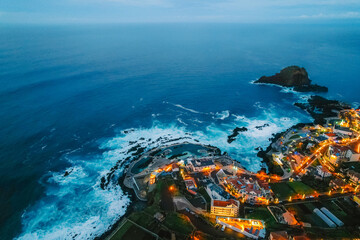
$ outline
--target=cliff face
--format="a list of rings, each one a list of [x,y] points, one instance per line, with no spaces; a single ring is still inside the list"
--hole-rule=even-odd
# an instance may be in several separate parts
[[[311,80],[308,78],[308,74],[306,70],[297,66],[290,66],[281,70],[280,73],[276,73],[275,75],[267,77],[268,76],[263,76],[258,80],[254,83],[261,83],[274,84],[286,87],[294,87],[294,91],[307,92],[325,92],[329,90],[325,87],[323,87],[315,84],[311,84]]]

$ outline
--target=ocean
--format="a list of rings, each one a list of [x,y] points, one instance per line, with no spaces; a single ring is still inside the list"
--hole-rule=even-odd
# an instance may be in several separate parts
[[[271,75],[290,65],[297,65],[305,67],[314,83],[327,86],[330,91],[322,96],[345,101],[358,108],[360,100],[358,93],[360,88],[360,24],[342,24],[171,24],[66,25],[0,25],[0,239],[92,239],[102,234],[124,214],[131,201],[129,197],[116,182],[123,172],[123,168],[118,169],[108,187],[103,190],[100,186],[101,178],[118,162],[128,161],[130,143],[135,142],[149,149],[167,142],[158,139],[168,138],[176,141],[200,142],[216,146],[238,161],[249,170],[256,171],[263,167],[260,159],[256,157],[256,147],[266,148],[273,133],[280,132],[299,122],[312,122],[311,116],[292,105],[298,101],[305,101],[312,94],[306,93],[296,93],[276,86],[256,85],[251,82],[264,75]],[[235,141],[229,144],[227,138],[235,127],[248,127],[248,131],[240,134]]]

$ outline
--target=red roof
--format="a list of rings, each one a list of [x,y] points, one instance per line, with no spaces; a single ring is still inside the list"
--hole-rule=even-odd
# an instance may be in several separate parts
[[[230,205],[233,204],[237,206],[238,206],[238,202],[232,199],[225,201],[218,200],[214,200],[213,202],[213,206],[220,207],[225,207]]]
[[[325,135],[329,136],[330,137],[335,137],[337,135],[334,133],[326,133]]]
[[[288,237],[288,235],[286,231],[280,231],[276,232],[271,232],[270,235],[271,236],[273,240],[286,240],[290,239]]]
[[[194,195],[198,194],[196,192],[190,189],[187,190],[187,191],[192,194]]]
[[[332,150],[334,154],[335,152],[335,154],[338,153],[340,154],[350,149],[349,147],[345,146],[339,146],[335,145],[337,146],[332,146]]]
[[[306,236],[294,236],[293,239],[296,240],[309,240],[311,239]]]
[[[257,194],[261,194],[261,190],[255,188],[254,180],[250,179],[248,184],[243,180],[245,179],[237,178],[231,178],[229,181],[234,187],[240,190],[242,189],[249,193],[250,192],[254,192]],[[259,186],[267,190],[269,190],[270,189],[267,183],[258,180]]]

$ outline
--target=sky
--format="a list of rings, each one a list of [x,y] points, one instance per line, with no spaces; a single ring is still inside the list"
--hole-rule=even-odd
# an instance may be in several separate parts
[[[351,22],[360,22],[360,0],[0,0],[0,23],[117,23],[140,22],[215,22],[254,23],[277,22],[342,21]]]

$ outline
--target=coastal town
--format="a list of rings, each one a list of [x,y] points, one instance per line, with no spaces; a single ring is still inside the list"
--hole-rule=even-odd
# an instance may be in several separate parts
[[[128,230],[135,231],[144,239],[234,239],[238,238],[257,239],[279,239],[352,238],[359,237],[360,205],[360,109],[345,109],[337,112],[337,117],[324,118],[324,124],[299,124],[276,136],[266,151],[262,151],[262,156],[267,167],[255,173],[244,169],[239,162],[234,160],[215,147],[196,144],[185,143],[156,148],[144,154],[130,165],[124,179],[124,185],[134,190],[137,198],[147,204],[140,211],[136,211],[123,221],[108,239],[130,239],[131,235]]]

